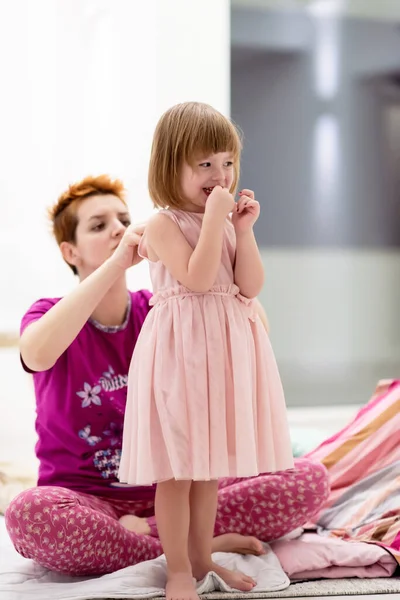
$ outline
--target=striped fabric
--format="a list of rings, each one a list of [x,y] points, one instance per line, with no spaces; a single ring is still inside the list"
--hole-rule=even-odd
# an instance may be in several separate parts
[[[395,380],[385,393],[374,396],[357,414],[354,420],[311,452],[307,454],[306,458],[323,463],[330,472],[331,493],[327,501],[313,523],[321,534],[336,536],[344,539],[376,543],[386,548],[400,564],[400,380]]]

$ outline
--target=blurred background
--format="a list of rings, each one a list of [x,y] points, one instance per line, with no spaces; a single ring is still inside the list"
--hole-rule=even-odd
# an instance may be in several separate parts
[[[0,0],[0,207],[1,310],[0,315],[0,404],[3,415],[0,426],[0,460],[30,459],[34,442],[34,404],[30,378],[21,371],[16,347],[20,319],[32,302],[41,297],[62,295],[76,284],[49,233],[45,210],[70,183],[90,174],[108,173],[124,180],[134,221],[146,220],[152,211],[147,191],[147,167],[153,130],[161,113],[174,103],[189,100],[206,101],[233,118],[245,134],[241,186],[254,189],[262,207],[256,233],[265,263],[266,283],[261,298],[271,322],[271,337],[284,384],[289,412],[305,424],[315,415],[334,426],[370,397],[378,379],[400,375],[400,216],[400,0],[145,0]],[[128,273],[132,289],[150,286],[146,264]]]

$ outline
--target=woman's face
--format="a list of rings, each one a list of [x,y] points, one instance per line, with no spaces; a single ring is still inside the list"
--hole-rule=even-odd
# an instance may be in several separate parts
[[[75,243],[63,242],[61,249],[66,260],[77,268],[80,279],[83,279],[95,270],[110,257],[118,245],[126,229],[130,223],[130,216],[126,205],[116,196],[110,195],[95,195],[88,198],[81,203],[77,210],[78,225],[76,230]]]

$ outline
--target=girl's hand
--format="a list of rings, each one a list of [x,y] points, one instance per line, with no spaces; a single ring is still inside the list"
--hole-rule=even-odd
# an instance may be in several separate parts
[[[236,205],[236,208],[232,214],[232,222],[237,233],[243,233],[251,230],[254,224],[258,218],[260,213],[260,204],[255,200],[253,191],[248,189],[243,189],[239,194],[240,197]]]
[[[208,198],[206,203],[205,212],[212,215],[215,219],[216,218],[224,220],[230,212],[235,211],[236,206],[234,199],[232,195],[227,188],[223,188],[220,186],[216,186],[211,193]]]
[[[145,222],[140,224],[133,224],[128,226],[118,246],[109,260],[116,264],[124,270],[141,262],[142,260],[138,253],[138,247],[146,226]]]

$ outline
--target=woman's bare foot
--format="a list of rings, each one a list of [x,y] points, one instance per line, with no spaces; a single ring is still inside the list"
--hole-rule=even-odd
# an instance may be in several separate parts
[[[242,591],[251,591],[256,585],[256,581],[250,577],[238,571],[232,571],[223,567],[222,567],[211,561],[208,565],[197,565],[196,568],[193,564],[193,575],[199,582],[205,577],[208,572],[213,571],[218,575],[232,588]]]
[[[119,519],[119,523],[126,529],[132,532],[139,534],[145,535],[149,535],[151,531],[146,519],[137,517],[133,515],[124,515]]]
[[[250,536],[246,536],[236,533],[227,533],[214,538],[212,544],[212,552],[231,552],[245,555],[249,554],[258,556],[266,554],[266,552],[261,542],[256,537]]]
[[[166,592],[165,590],[166,600],[199,600],[199,597],[196,591],[195,582],[191,574],[184,572],[171,573],[169,572],[167,577]]]

